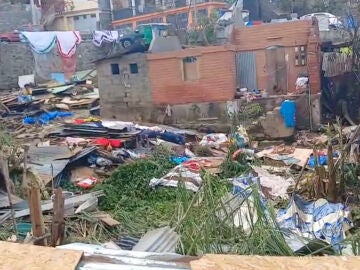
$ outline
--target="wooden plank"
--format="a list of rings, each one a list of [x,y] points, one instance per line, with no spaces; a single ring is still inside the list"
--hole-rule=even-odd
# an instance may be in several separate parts
[[[286,257],[264,256],[248,256],[226,255],[206,255],[199,260],[190,262],[192,270],[231,270],[235,269],[240,270],[269,270],[280,269],[303,270],[318,270],[320,266],[324,270],[337,270],[358,269],[358,265],[360,264],[360,257],[351,256],[353,257],[330,256],[322,257]]]
[[[61,188],[59,188],[54,191],[55,195],[54,206],[54,214],[52,223],[51,236],[51,246],[56,247],[54,246],[61,245],[62,245],[64,240],[65,235],[65,231],[64,210],[64,201],[65,199]]]
[[[45,236],[45,228],[44,221],[41,209],[40,200],[40,189],[35,187],[30,188],[29,197],[30,215],[32,226],[33,236],[36,238],[41,238],[44,234]],[[46,245],[46,239],[42,239],[36,244],[42,245]]]
[[[3,153],[1,153],[0,160],[1,171],[5,181],[6,190],[8,197],[9,204],[11,211],[12,220],[14,228],[15,233],[17,234],[17,229],[16,224],[14,207],[13,206],[11,192],[13,188],[13,184],[10,179],[8,164],[8,159],[4,159]]]
[[[99,197],[104,195],[103,191],[96,191],[98,192],[94,192],[87,194],[85,194],[66,199],[65,200],[65,206],[68,205],[72,204],[75,206],[73,207],[78,206],[82,204],[82,203],[95,196],[95,197]],[[30,209],[23,209],[25,210],[16,211],[15,214],[15,218],[23,217],[25,216],[29,216],[30,214]],[[44,213],[44,211],[49,211],[53,209],[53,201],[52,203],[51,201],[41,205],[41,209]]]
[[[120,222],[114,219],[108,214],[103,212],[98,212],[100,213],[95,213],[91,215],[97,218],[103,222],[106,225],[110,227],[114,227],[115,226],[120,225]]]
[[[78,251],[59,249],[23,244],[4,242],[0,242],[0,270],[24,270],[22,269],[30,270],[75,270],[82,257],[83,251]]]

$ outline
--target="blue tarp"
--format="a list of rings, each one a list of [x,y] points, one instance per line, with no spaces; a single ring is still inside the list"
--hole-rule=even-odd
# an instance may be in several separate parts
[[[42,114],[38,117],[24,117],[23,122],[25,124],[35,124],[46,125],[50,123],[53,120],[57,118],[61,118],[73,116],[74,114],[71,112],[66,112],[54,111],[52,112],[47,112]]]
[[[180,165],[180,164],[185,162],[189,160],[191,158],[184,156],[175,156],[170,158],[171,162],[175,163],[176,165]]]
[[[279,210],[277,216],[277,220],[280,228],[283,229],[289,230],[298,234],[307,239],[318,239],[326,242],[332,245],[336,251],[340,251],[341,247],[339,243],[345,239],[345,231],[352,227],[353,225],[350,219],[350,211],[347,207],[340,203],[331,203],[324,199],[320,199],[312,202],[306,202],[299,196],[295,194],[287,208]]]
[[[280,229],[285,232],[291,232],[307,240],[312,240],[316,239],[321,240],[333,245],[335,251],[339,252],[343,246],[339,243],[345,239],[345,232],[349,230],[353,225],[350,219],[351,214],[349,209],[344,205],[340,203],[331,203],[324,199],[320,199],[316,201],[308,202],[304,201],[300,196],[295,194],[290,201],[289,205],[284,209],[280,209],[277,214],[276,219]],[[233,182],[233,194],[238,194],[245,199],[251,196],[252,192],[251,186],[260,187],[260,179],[250,173],[234,179]],[[266,210],[266,199],[261,196],[261,205],[265,212]]]
[[[290,128],[295,127],[295,122],[296,106],[295,101],[290,100],[286,100],[282,102],[280,109],[280,113],[282,116],[285,122],[286,127]]]

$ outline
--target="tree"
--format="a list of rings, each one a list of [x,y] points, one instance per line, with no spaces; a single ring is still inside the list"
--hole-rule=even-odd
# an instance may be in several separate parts
[[[347,0],[316,0],[311,6],[312,12],[328,12],[337,15],[343,15],[345,12],[347,8]]]
[[[217,11],[213,11],[209,16],[197,14],[198,15],[197,24],[193,29],[189,31],[188,39],[188,43],[194,45],[203,45],[207,46],[216,42],[215,27],[217,22],[219,18],[219,14]]]

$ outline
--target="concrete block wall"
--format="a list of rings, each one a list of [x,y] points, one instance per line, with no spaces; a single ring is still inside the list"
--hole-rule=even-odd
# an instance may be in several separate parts
[[[100,91],[101,109],[102,117],[115,119],[140,120],[144,121],[149,119],[153,107],[152,104],[152,96],[150,86],[150,82],[148,76],[148,63],[146,60],[146,55],[142,53],[135,53],[133,54],[125,55],[119,58],[114,58],[100,61],[97,63],[98,83]],[[137,64],[138,73],[132,75],[130,69],[130,64]],[[111,65],[118,65],[120,74],[112,74],[112,70]]]
[[[1,44],[0,42],[0,90],[7,90],[17,87],[18,76],[35,73],[35,64],[33,54],[28,45],[23,43],[17,43]],[[77,50],[77,65],[76,69],[77,71],[95,68],[94,61],[105,56],[107,52],[94,46],[89,40],[80,44]],[[61,71],[61,65],[51,65],[54,63],[49,63],[49,69],[53,68],[52,72],[57,72]],[[52,56],[57,58],[52,61],[60,63],[62,62],[55,46],[54,56]]]
[[[6,44],[0,44],[0,89],[7,90],[17,87],[18,76],[22,75],[31,74],[34,68],[34,61],[31,50],[28,46],[20,43]]]
[[[0,1],[0,33],[11,31],[12,31],[19,27],[19,26],[32,23],[32,19],[31,14],[30,5],[20,4],[11,4],[8,2]]]

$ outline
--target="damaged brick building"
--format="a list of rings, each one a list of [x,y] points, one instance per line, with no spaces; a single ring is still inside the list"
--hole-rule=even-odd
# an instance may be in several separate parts
[[[269,96],[281,96],[289,94],[296,94],[296,81],[299,76],[308,76],[310,89],[312,94],[320,93],[320,65],[321,60],[318,29],[316,21],[308,20],[269,24],[265,24],[249,27],[234,28],[230,43],[222,46],[197,47],[161,53],[139,53],[124,55],[115,55],[99,60],[97,64],[102,111],[102,117],[160,122],[167,108],[171,107],[173,113],[172,122],[177,123],[195,120],[199,118],[216,117],[220,119],[226,115],[227,107],[229,102],[238,102],[235,98],[237,89],[241,88],[266,90]],[[276,101],[275,97],[270,98]]]

